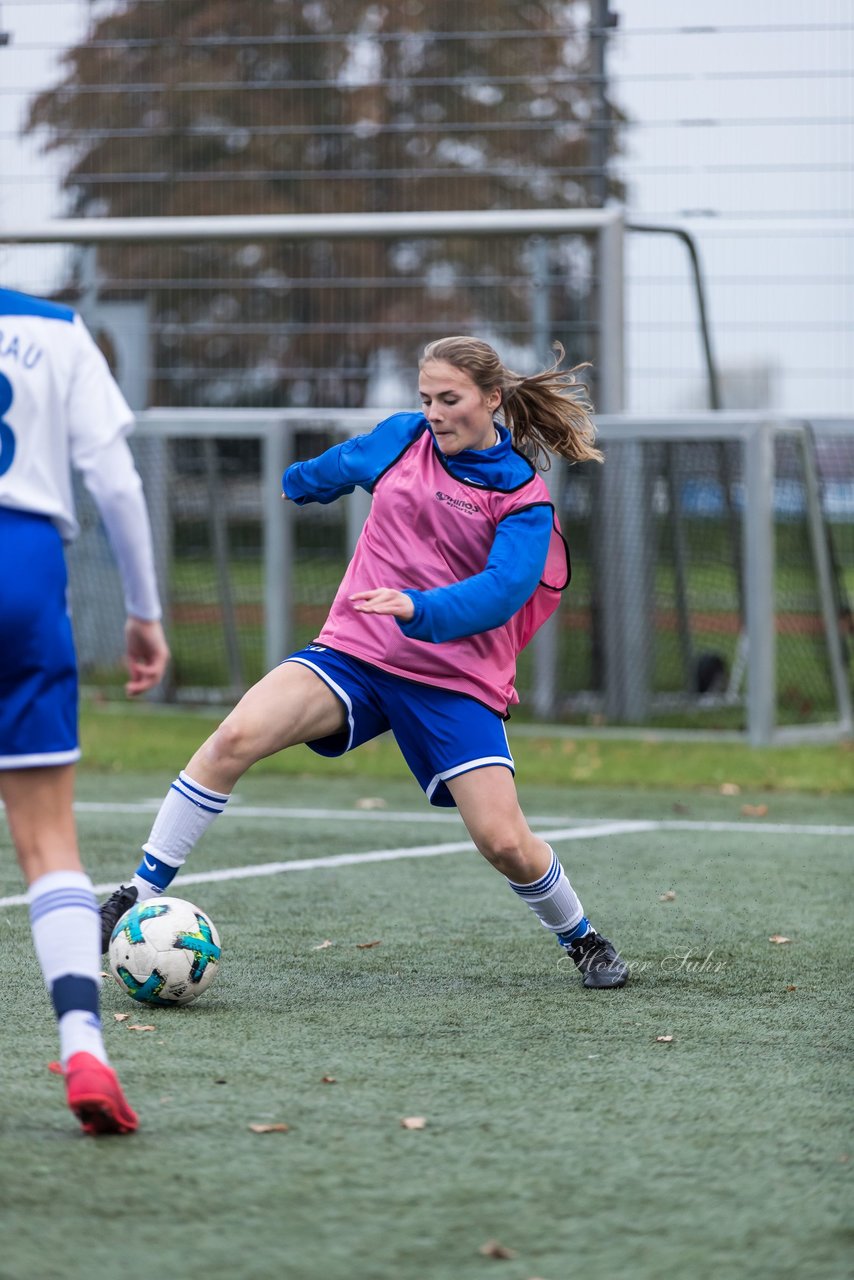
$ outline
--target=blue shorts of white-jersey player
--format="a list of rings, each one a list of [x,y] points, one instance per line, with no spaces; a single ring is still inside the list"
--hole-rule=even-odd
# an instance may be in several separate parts
[[[77,715],[78,693],[75,651],[67,602],[67,574],[61,539],[52,521],[44,516],[0,507],[0,540],[5,562],[0,575],[0,770],[67,765],[79,759]]]

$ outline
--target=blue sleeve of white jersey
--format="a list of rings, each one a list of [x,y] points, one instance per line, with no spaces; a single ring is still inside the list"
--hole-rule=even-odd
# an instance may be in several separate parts
[[[398,619],[398,625],[409,638],[438,643],[488,631],[504,624],[521,608],[534,592],[542,579],[553,528],[553,511],[549,505],[537,505],[507,516],[498,526],[486,566],[482,572],[455,584],[426,591],[404,590],[416,606],[413,618],[405,622]]]
[[[357,486],[370,491],[376,481],[426,428],[426,421],[421,413],[399,413],[387,418],[369,433],[353,437],[339,445],[333,446],[312,460],[292,464],[284,473],[282,482],[284,495],[299,506],[312,502],[327,504],[344,495],[352,493]]]

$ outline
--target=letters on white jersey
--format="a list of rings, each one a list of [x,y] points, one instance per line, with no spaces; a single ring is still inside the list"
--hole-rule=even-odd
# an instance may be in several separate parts
[[[66,542],[78,533],[71,488],[71,464],[84,472],[95,464],[98,452],[132,428],[133,415],[113,379],[104,358],[79,316],[71,309],[0,288],[0,506],[40,513],[52,518]]]

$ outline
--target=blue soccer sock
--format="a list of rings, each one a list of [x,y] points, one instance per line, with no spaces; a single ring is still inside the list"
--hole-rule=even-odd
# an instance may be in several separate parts
[[[60,1037],[60,1058],[64,1065],[75,1052],[88,1052],[106,1064],[107,1058],[102,1039],[99,1009],[101,955],[99,910],[90,879],[85,873],[74,871],[59,871],[43,874],[31,884],[27,893],[33,941],[40,966],[55,1009]]]
[[[589,921],[584,915],[581,920],[575,928],[566,932],[559,932],[556,934],[557,940],[563,947],[568,947],[587,935],[593,929]]]
[[[565,946],[588,932],[590,926],[584,914],[581,903],[571,885],[556,855],[552,849],[552,861],[546,874],[532,884],[519,884],[508,880],[511,889],[531,907],[544,927],[553,932],[561,944]]]
[[[143,846],[143,857],[131,883],[138,890],[140,902],[166,892],[191,850],[216,817],[225,809],[229,796],[203,787],[182,771],[172,785],[160,808],[148,839]]]

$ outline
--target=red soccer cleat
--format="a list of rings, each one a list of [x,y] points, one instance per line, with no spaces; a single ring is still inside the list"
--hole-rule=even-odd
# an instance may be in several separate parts
[[[79,1052],[71,1056],[63,1072],[65,1080],[68,1105],[78,1118],[85,1132],[94,1135],[131,1133],[138,1128],[138,1118],[127,1102],[115,1072],[111,1068],[89,1053]]]

